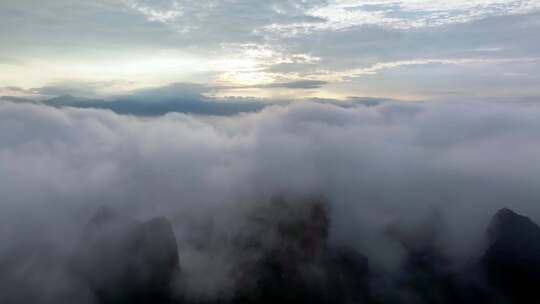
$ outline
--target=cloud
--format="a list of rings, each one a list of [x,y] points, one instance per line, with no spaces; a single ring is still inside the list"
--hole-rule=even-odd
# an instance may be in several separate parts
[[[133,84],[133,82],[123,81],[55,81],[41,87],[31,89],[33,93],[46,97],[53,97],[65,95],[83,96],[89,98],[104,97],[112,94],[110,92],[118,93],[114,90],[123,87],[128,87]]]
[[[397,68],[405,66],[428,65],[463,65],[486,64],[524,63],[534,63],[538,62],[539,58],[504,58],[500,59],[472,58],[439,59],[415,59],[391,62],[385,62],[377,63],[369,67],[363,68],[355,68],[343,71],[324,71],[324,70],[316,72],[312,77],[317,77],[316,74],[320,74],[319,78],[337,81],[343,81],[345,78],[358,77],[365,75],[373,75],[385,70]]]
[[[285,24],[273,23],[265,28],[270,31],[288,35],[304,34],[319,30],[340,30],[353,27],[371,25],[397,29],[406,29],[432,27],[436,27],[459,23],[465,23],[494,16],[502,16],[531,13],[540,10],[540,4],[537,0],[521,1],[504,1],[500,0],[480,1],[456,1],[450,2],[438,1],[354,1],[331,0],[324,5],[314,7],[307,11],[306,15],[320,18],[326,21],[319,23],[305,23]]]
[[[48,259],[61,260],[71,249],[83,225],[100,205],[110,205],[135,218],[147,219],[156,215],[166,215],[173,223],[188,278],[189,293],[198,294],[216,294],[230,287],[229,270],[242,260],[228,240],[244,230],[250,210],[274,195],[290,197],[323,193],[331,206],[331,244],[351,246],[370,257],[370,266],[394,270],[401,261],[402,245],[387,235],[387,227],[404,224],[415,229],[429,229],[422,226],[435,210],[440,214],[441,229],[436,235],[437,245],[448,255],[458,260],[476,253],[489,218],[497,209],[505,206],[538,220],[540,216],[539,199],[540,109],[537,103],[499,103],[477,102],[440,103],[385,103],[369,107],[342,108],[331,104],[299,103],[278,107],[270,107],[258,113],[210,119],[178,114],[155,118],[137,118],[94,109],[55,108],[37,105],[2,102],[0,106],[0,190],[2,194],[0,222],[0,266],[8,262],[24,278]],[[52,282],[40,275],[26,291],[51,287]],[[211,283],[199,277],[213,270]],[[31,251],[41,253],[29,260],[25,259]]]
[[[439,1],[318,1],[296,2],[277,0],[255,3],[251,1],[237,1],[233,4],[208,0],[197,2],[179,0],[151,1],[134,0],[118,1],[101,0],[96,2],[56,0],[37,6],[34,0],[1,2],[0,38],[6,42],[0,53],[0,58],[11,58],[26,63],[22,66],[6,65],[9,71],[0,77],[1,86],[35,87],[65,79],[89,82],[138,82],[130,88],[184,81],[194,81],[212,86],[261,86],[256,90],[243,90],[244,95],[268,96],[277,92],[271,84],[311,80],[330,81],[344,78],[339,75],[331,79],[322,79],[319,73],[337,74],[359,68],[376,68],[386,64],[419,60],[486,60],[485,64],[491,71],[484,73],[480,70],[461,69],[457,78],[481,78],[491,74],[489,81],[480,81],[468,91],[491,92],[481,84],[497,80],[501,60],[537,57],[540,46],[535,38],[538,30],[538,1],[457,1],[450,3]],[[452,82],[441,78],[456,71],[451,63],[439,71],[423,69],[417,64],[399,65],[411,73],[384,81],[360,80],[309,88],[315,92],[294,92],[306,96],[381,95],[392,98],[407,98],[422,95],[420,90],[395,90],[394,86],[407,88],[411,79],[417,82],[428,72],[426,79]],[[516,62],[504,66],[508,73],[518,76],[525,85],[514,83],[507,93],[520,97],[525,90],[531,96],[529,83],[538,81],[538,70]],[[456,91],[455,87],[448,86],[433,91]],[[67,12],[63,16],[56,13],[61,8]],[[117,86],[116,91],[126,90],[124,86]],[[80,39],[80,32],[85,32],[85,39]]]
[[[165,98],[184,96],[194,98],[201,98],[203,93],[206,93],[212,91],[212,89],[200,84],[186,83],[173,83],[166,86],[151,88],[147,88],[136,90],[129,95],[134,96],[140,98],[154,98],[152,97]]]
[[[178,2],[174,1],[154,1],[152,2],[146,1],[124,0],[123,2],[129,7],[137,11],[142,14],[150,21],[160,22],[164,23],[168,23],[173,21],[179,17],[183,17],[183,12]]]
[[[236,38],[251,36],[249,29],[253,29],[256,34],[262,35],[271,33],[288,36],[308,34],[314,31],[327,30],[340,30],[348,28],[369,25],[398,29],[406,29],[443,26],[451,24],[464,23],[495,16],[520,15],[540,10],[540,5],[537,0],[520,1],[516,0],[510,1],[495,0],[483,1],[455,1],[451,3],[443,1],[349,1],[337,0],[294,3],[289,1],[275,0],[254,6],[246,1],[241,1],[234,4],[245,9],[238,11],[232,11],[229,5],[211,1],[203,1],[199,4],[178,0],[151,2],[139,0],[123,1],[129,7],[145,16],[148,20],[170,24],[179,28],[184,32],[199,32],[221,25],[225,19],[243,21],[229,24],[231,31],[238,35]]]
[[[389,97],[421,96],[426,87],[443,86],[438,91],[457,91],[463,84],[455,84],[455,80],[466,79],[467,92],[487,93],[499,86],[485,85],[501,77],[501,70],[511,70],[522,75],[522,85],[517,84],[507,85],[506,95],[511,94],[517,96],[521,95],[526,91],[529,96],[531,88],[524,83],[535,82],[538,75],[535,63],[525,64],[518,61],[503,63],[505,60],[537,57],[539,46],[532,37],[538,30],[538,12],[525,15],[491,17],[480,20],[446,26],[434,29],[399,30],[372,26],[356,26],[337,31],[331,30],[323,30],[284,39],[283,43],[291,53],[307,53],[320,59],[316,65],[290,64],[274,64],[265,71],[286,77],[288,75],[305,79],[336,80],[322,79],[318,73],[325,70],[330,74],[338,73],[356,68],[366,68],[375,67],[381,64],[429,59],[454,60],[466,59],[484,61],[484,69],[471,69],[472,64],[458,66],[450,64],[432,70],[428,65],[402,65],[397,69],[377,70],[385,75],[380,77],[364,77],[356,80],[348,79],[350,84],[331,84],[324,87],[325,91],[332,91],[339,87],[339,92],[347,91],[349,95],[360,94],[374,95],[386,91]],[[500,49],[496,52],[479,52],[474,49],[492,50]],[[414,83],[423,83],[422,88],[416,88]],[[462,94],[463,99],[471,95]],[[393,93],[388,93],[391,86]]]
[[[0,87],[0,94],[10,95],[13,94],[19,94],[30,95],[38,93],[33,89],[27,89],[15,86],[7,86],[3,87]]]
[[[310,80],[302,80],[298,81],[289,82],[281,83],[274,83],[267,85],[260,86],[260,87],[265,88],[279,88],[300,89],[314,89],[319,88],[327,84],[329,82],[324,81]]]
[[[216,87],[216,89],[244,89],[252,88],[269,89],[274,88],[297,89],[318,89],[329,83],[328,82],[319,80],[297,80],[299,81],[281,82],[276,82],[268,84],[254,85],[241,86],[221,87]]]

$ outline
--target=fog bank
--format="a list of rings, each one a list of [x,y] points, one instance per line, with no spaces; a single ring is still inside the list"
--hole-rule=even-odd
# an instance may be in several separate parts
[[[283,197],[292,204],[303,204],[307,197],[323,197],[328,206],[330,221],[330,242],[337,246],[350,246],[367,256],[374,267],[391,271],[399,267],[405,248],[394,236],[396,232],[411,243],[432,242],[456,261],[477,254],[489,219],[500,208],[509,207],[539,221],[540,210],[540,106],[532,103],[515,104],[478,102],[430,103],[385,103],[376,106],[344,108],[333,105],[307,102],[266,108],[260,112],[220,118],[196,117],[183,114],[169,114],[154,119],[118,115],[106,110],[63,108],[2,102],[0,110],[0,264],[11,264],[23,276],[25,271],[44,261],[62,261],[78,240],[82,228],[101,205],[110,206],[129,216],[142,220],[163,215],[172,222],[180,253],[180,263],[185,275],[180,287],[196,297],[211,297],[229,292],[232,287],[230,275],[242,258],[232,244],[235,237],[249,231],[261,231],[251,220],[253,213],[268,215],[267,202],[276,197]],[[35,275],[35,286],[54,284],[44,275]],[[32,256],[21,265],[10,261],[25,255]]]

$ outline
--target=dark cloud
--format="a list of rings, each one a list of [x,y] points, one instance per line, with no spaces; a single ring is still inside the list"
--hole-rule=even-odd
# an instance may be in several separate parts
[[[39,93],[34,89],[27,89],[15,86],[7,86],[5,87],[0,87],[0,94],[8,95],[13,94],[31,95]]]

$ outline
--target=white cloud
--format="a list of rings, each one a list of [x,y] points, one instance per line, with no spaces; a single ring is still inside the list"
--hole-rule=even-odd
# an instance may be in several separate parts
[[[178,2],[172,0],[170,1],[159,1],[146,3],[147,1],[126,0],[122,0],[127,6],[143,15],[150,21],[160,22],[165,23],[169,23],[175,20],[180,17],[184,14],[180,5]]]
[[[224,259],[190,246],[189,240],[198,234],[192,223],[213,223],[212,239],[219,241],[206,248],[228,252],[224,239],[235,234],[245,219],[245,210],[270,195],[324,193],[331,203],[333,242],[350,244],[369,256],[374,263],[395,263],[398,256],[382,256],[378,249],[397,245],[385,237],[384,231],[388,224],[397,220],[418,219],[438,208],[446,225],[441,245],[453,254],[463,254],[482,237],[488,218],[499,208],[505,206],[540,219],[539,199],[540,109],[537,104],[461,103],[434,103],[388,104],[375,107],[342,108],[335,106],[310,103],[296,103],[286,107],[269,108],[260,113],[213,120],[176,114],[154,119],[141,119],[116,115],[106,111],[71,109],[56,109],[42,106],[0,103],[0,190],[2,194],[0,224],[4,243],[0,244],[0,254],[24,240],[20,229],[33,229],[37,233],[25,237],[40,239],[46,247],[61,244],[66,251],[81,227],[99,205],[109,204],[137,217],[165,215],[173,221],[183,255],[198,261],[213,257],[212,265],[223,263],[223,270],[235,262],[230,255]],[[190,265],[204,267],[205,262]]]
[[[350,78],[370,75],[374,75],[385,70],[389,70],[401,67],[411,66],[432,65],[460,65],[466,67],[470,67],[476,65],[495,65],[519,63],[533,63],[538,62],[540,58],[536,58],[464,58],[442,59],[430,58],[432,59],[414,59],[386,62],[382,62],[366,67],[355,68],[343,70],[317,70],[308,74],[288,73],[275,74],[284,78],[295,79],[308,79],[334,82],[345,81]]]
[[[324,23],[311,23],[281,24],[277,23],[266,26],[267,31],[280,33],[286,35],[295,35],[310,32],[314,30],[338,30],[351,27],[365,25],[374,25],[396,29],[405,29],[441,26],[451,24],[467,22],[493,16],[500,16],[530,13],[540,9],[540,1],[536,0],[521,1],[517,0],[508,1],[504,0],[450,1],[442,1],[406,0],[402,1],[384,0],[367,1],[363,0],[331,0],[328,4],[312,8],[305,13],[308,15],[325,19]]]

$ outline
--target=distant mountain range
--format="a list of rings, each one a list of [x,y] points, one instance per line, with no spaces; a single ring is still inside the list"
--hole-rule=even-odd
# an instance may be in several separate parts
[[[125,114],[141,116],[158,116],[173,112],[206,115],[215,115],[219,116],[230,115],[247,112],[254,112],[259,111],[270,104],[258,101],[246,101],[230,99],[224,100],[215,100],[210,98],[200,99],[196,97],[180,97],[176,98],[170,97],[165,98],[139,97],[122,97],[110,100],[82,98],[69,95],[63,95],[56,97],[39,101],[26,98],[22,98],[10,96],[4,96],[0,98],[7,101],[40,104],[57,107],[93,108],[100,109],[108,109],[119,114]]]
[[[140,116],[158,116],[170,113],[182,113],[198,115],[228,116],[243,113],[256,112],[273,105],[285,105],[291,103],[286,101],[273,101],[261,99],[233,97],[221,98],[210,98],[199,95],[193,95],[179,96],[175,97],[171,96],[146,95],[142,96],[136,95],[131,95],[114,98],[109,100],[78,97],[70,95],[63,95],[47,99],[38,100],[12,96],[0,96],[0,100],[8,101],[18,103],[26,103],[39,104],[56,107],[92,108],[99,109],[108,109],[118,114],[122,114]],[[361,106],[375,106],[392,100],[367,97],[351,97],[345,101],[341,101],[333,99],[322,99],[318,98],[307,100],[313,102],[336,105],[346,108]]]

